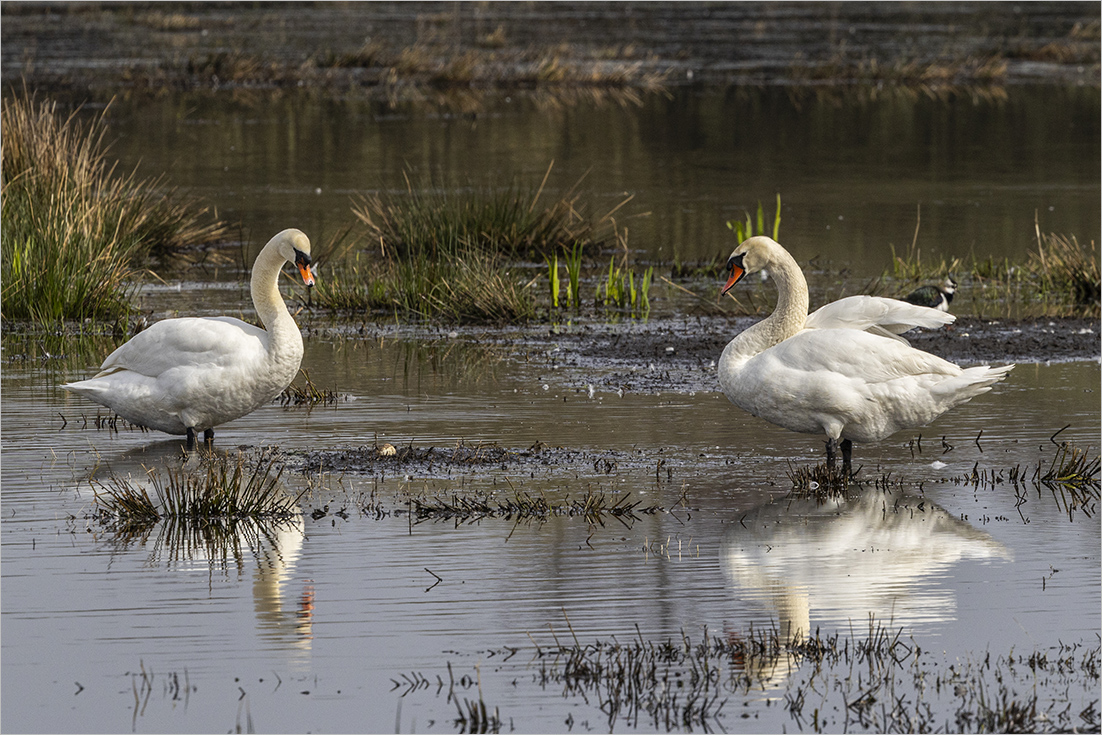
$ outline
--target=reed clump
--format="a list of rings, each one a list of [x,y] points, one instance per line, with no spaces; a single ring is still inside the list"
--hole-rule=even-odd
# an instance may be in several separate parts
[[[501,188],[446,188],[430,181],[414,187],[408,178],[405,193],[384,193],[362,196],[352,212],[366,228],[366,248],[336,267],[314,291],[315,304],[333,311],[384,311],[453,323],[522,323],[536,316],[537,298],[532,287],[535,281],[518,266],[519,261],[540,261],[560,250],[576,254],[597,247],[616,232],[615,213],[632,198],[627,197],[603,215],[587,216],[575,187],[555,200],[543,200],[547,174],[537,188],[515,184]]]
[[[382,193],[361,196],[352,212],[367,228],[367,242],[378,244],[383,255],[433,258],[450,255],[459,247],[467,247],[517,258],[537,259],[578,242],[590,246],[598,244],[612,236],[615,223],[613,215],[633,198],[627,196],[605,214],[588,216],[577,189],[580,182],[557,199],[544,201],[545,186],[551,171],[550,166],[538,188],[516,182],[504,187],[480,187],[452,188],[433,181],[424,181],[416,188],[406,176],[406,191],[400,194]]]
[[[1038,227],[1036,251],[1030,253],[1029,268],[1037,277],[1042,298],[1049,298],[1059,304],[1067,304],[1075,311],[1088,315],[1097,315],[1102,294],[1102,286],[1096,248],[1093,242],[1088,245],[1081,244],[1074,235],[1066,236],[1053,233],[1042,234]]]
[[[924,259],[921,248],[917,247],[917,235],[906,253],[898,254],[892,245],[892,265],[882,278],[902,282],[902,292],[924,280],[944,278],[951,273],[962,286],[961,291],[973,294],[976,300],[985,303],[1017,304],[1028,309],[1039,310],[1042,316],[1099,316],[1102,299],[1102,282],[1095,243],[1081,244],[1075,236],[1041,232],[1039,223],[1035,223],[1035,248],[1029,252],[1026,261],[1015,263],[1006,258],[999,260],[989,257],[982,259],[973,256],[970,261],[958,258]]]
[[[788,475],[793,487],[794,492],[797,496],[816,497],[824,499],[839,497],[844,497],[853,477],[848,469],[827,463],[823,463],[812,466],[804,465],[790,469]]]
[[[303,386],[293,382],[286,388],[282,392],[277,398],[281,406],[305,406],[312,407],[318,405],[330,406],[335,405],[342,399],[341,395],[336,390],[319,388],[311,379],[307,370],[300,369],[304,382]]]
[[[149,468],[144,482],[113,474],[105,482],[94,482],[95,498],[101,518],[132,525],[149,525],[164,519],[200,521],[219,519],[287,519],[297,514],[299,497],[290,496],[284,491],[280,482],[282,467],[275,471],[271,460],[249,464],[242,453],[233,458],[219,455],[208,456],[197,470],[180,467]]]
[[[28,319],[38,322],[55,322],[68,319],[114,320],[130,312],[129,297],[139,267],[149,255],[167,253],[187,245],[211,241],[223,235],[223,224],[209,221],[206,208],[172,190],[164,192],[162,179],[139,179],[134,172],[121,176],[107,159],[105,112],[84,124],[73,113],[66,117],[58,111],[56,102],[40,101],[24,92],[2,100],[2,210],[0,228],[3,285],[0,291],[0,309],[7,319]]]
[[[526,322],[536,315],[535,295],[516,268],[507,263],[501,255],[465,245],[455,245],[449,257],[428,256],[386,257],[371,261],[357,257],[350,263],[336,266],[315,288],[312,298],[314,304],[330,311],[368,313],[380,311],[427,320],[459,324],[501,324]]]

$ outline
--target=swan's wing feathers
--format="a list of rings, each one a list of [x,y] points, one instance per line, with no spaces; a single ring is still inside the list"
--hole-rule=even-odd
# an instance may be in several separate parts
[[[263,356],[267,342],[267,333],[262,329],[230,317],[178,318],[157,322],[122,345],[106,358],[97,377],[108,375],[122,370],[126,370],[150,377],[156,377],[171,369],[202,365],[221,365],[231,361],[240,362],[255,354],[258,358]]]
[[[925,375],[957,375],[961,371],[959,367],[934,355],[911,347],[902,341],[887,340],[864,331],[836,329],[803,331],[768,351],[785,364],[807,372],[810,377],[825,373],[856,378],[867,384],[886,382],[903,377]]]
[[[851,329],[877,331],[876,327],[896,336],[916,327],[936,328],[952,323],[956,316],[935,309],[915,305],[896,299],[868,296],[851,296],[827,304],[809,315],[805,323],[806,329]]]

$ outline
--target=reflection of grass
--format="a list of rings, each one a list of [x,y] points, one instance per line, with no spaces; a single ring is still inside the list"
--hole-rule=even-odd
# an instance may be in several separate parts
[[[656,506],[640,507],[641,501],[630,502],[630,493],[617,497],[611,497],[603,492],[588,490],[583,497],[575,499],[568,498],[561,502],[550,502],[544,497],[518,491],[510,498],[478,497],[453,495],[449,497],[427,499],[411,498],[413,513],[418,520],[446,520],[458,522],[476,522],[485,518],[498,517],[515,520],[546,520],[553,516],[582,517],[587,523],[603,525],[605,517],[615,519],[626,525],[638,519],[638,513],[650,515],[661,510]]]
[[[24,93],[4,99],[2,111],[2,257],[3,265],[2,310],[5,318],[53,322],[65,319],[117,319],[129,313],[128,299],[135,265],[151,252],[162,252],[215,238],[223,232],[221,224],[202,224],[206,210],[172,192],[163,192],[160,180],[138,180],[134,173],[120,178],[106,159],[105,126],[102,114],[85,127],[72,116],[62,118],[53,102],[38,102]]]
[[[777,718],[787,717],[797,729],[819,732],[866,731],[1032,732],[1043,721],[1046,730],[1097,729],[1098,715],[1092,694],[1098,675],[1098,645],[1064,644],[1033,652],[990,653],[973,658],[949,660],[921,649],[901,630],[870,619],[867,632],[804,635],[788,639],[771,630],[729,631],[695,640],[687,634],[663,640],[646,639],[641,631],[625,640],[614,639],[582,644],[566,616],[563,632],[551,631],[552,644],[536,642],[531,657],[536,663],[532,683],[599,709],[608,718],[607,727],[669,731],[681,728],[706,731],[731,731],[731,718],[757,716],[746,697],[753,697],[762,710],[771,703]],[[500,652],[506,661],[518,651],[508,647]],[[428,681],[428,677],[415,673],[413,681]],[[740,702],[736,712],[729,704]]]
[[[248,466],[243,455],[239,454],[235,461],[220,455],[210,455],[197,471],[167,467],[162,471],[156,468],[148,470],[148,482],[155,491],[156,499],[151,498],[146,486],[116,475],[99,484],[95,500],[103,514],[124,524],[143,525],[155,523],[162,518],[201,520],[239,518],[284,518],[292,516],[296,511],[298,499],[285,494],[279,481],[283,469],[272,474],[273,467],[270,461]]]

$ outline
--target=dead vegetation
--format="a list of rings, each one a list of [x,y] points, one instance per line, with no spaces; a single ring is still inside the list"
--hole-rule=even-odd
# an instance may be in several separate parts
[[[549,625],[550,644],[532,639],[534,649],[505,648],[488,652],[517,686],[527,672],[530,684],[596,707],[607,719],[608,730],[633,729],[667,732],[678,730],[731,731],[732,718],[749,716],[746,705],[771,719],[759,723],[759,728],[791,725],[803,731],[834,732],[857,730],[879,732],[1023,732],[1098,731],[1099,719],[1097,692],[1101,647],[1077,642],[1026,652],[988,653],[965,659],[949,659],[924,650],[900,630],[870,618],[867,631],[783,638],[774,630],[727,631],[695,640],[683,632],[680,638],[647,639],[637,627],[635,638],[622,642],[615,638],[582,644],[566,616],[566,634]],[[407,677],[403,698],[428,687],[429,679],[417,673]],[[450,663],[447,676],[455,682]],[[437,675],[439,692],[445,682]]]

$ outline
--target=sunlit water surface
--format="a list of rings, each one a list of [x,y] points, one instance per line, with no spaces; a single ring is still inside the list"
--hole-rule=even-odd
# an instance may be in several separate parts
[[[527,98],[490,99],[476,112],[300,96],[243,95],[233,100],[202,95],[116,100],[106,113],[113,147],[124,169],[136,166],[149,177],[168,172],[170,184],[203,196],[223,217],[243,223],[242,235],[256,248],[283,227],[298,226],[316,242],[328,243],[357,221],[351,211],[362,195],[383,192],[401,199],[407,189],[436,188],[458,192],[516,185],[534,192],[545,178],[543,205],[574,189],[583,212],[596,218],[633,196],[615,215],[631,249],[662,263],[708,261],[728,254],[734,245],[726,220],[742,219],[762,201],[771,216],[778,193],[782,199],[781,240],[801,262],[811,259],[846,268],[859,278],[877,277],[915,242],[926,262],[976,257],[1024,261],[1035,240],[1035,226],[1088,241],[1099,239],[1099,89],[1024,86],[989,93],[962,91],[938,99],[897,89],[848,98],[825,92],[740,88],[719,92],[678,89],[670,95],[646,95],[638,105],[588,102],[542,105]]]
[[[903,434],[856,452],[869,478],[886,473],[905,482],[888,494],[871,488],[861,498],[824,504],[786,498],[791,468],[819,460],[820,439],[784,432],[740,412],[715,391],[650,395],[578,392],[565,371],[490,355],[461,339],[431,347],[401,339],[333,342],[310,340],[304,362],[317,385],[338,387],[347,400],[310,410],[273,405],[223,427],[216,437],[219,450],[274,444],[294,462],[304,450],[348,448],[380,442],[447,449],[457,442],[491,442],[523,453],[537,442],[607,457],[617,466],[503,467],[390,476],[343,473],[321,479],[287,471],[281,481],[295,494],[312,482],[301,520],[243,534],[227,559],[158,529],[142,537],[117,536],[88,517],[94,507],[91,477],[142,476],[142,467],[175,460],[181,441],[124,428],[117,433],[83,424],[97,409],[55,388],[72,370],[6,364],[3,377],[3,712],[6,731],[215,731],[249,726],[274,731],[453,731],[457,703],[480,696],[518,730],[565,730],[568,717],[592,730],[633,729],[623,718],[613,724],[593,703],[537,683],[538,647],[578,642],[744,635],[767,628],[867,634],[870,616],[946,660],[1082,641],[1091,644],[1099,628],[1099,524],[1079,511],[1070,513],[1046,490],[945,482],[973,469],[1049,466],[1058,439],[1097,448],[1099,364],[1019,365],[1008,381],[922,430]],[[629,523],[557,516],[541,524],[494,519],[413,523],[407,515],[361,516],[370,503],[401,512],[408,492],[446,498],[457,492],[512,494],[517,490],[561,499],[594,490],[662,507]],[[795,726],[786,713],[765,703],[786,690],[792,671],[762,672],[762,689],[730,696],[728,712],[752,712],[750,731]],[[743,720],[728,714],[723,726],[736,730]],[[316,520],[309,513],[327,505],[332,512]]]
[[[610,720],[597,703],[538,682],[539,653],[557,643],[749,636],[751,630],[867,632],[870,616],[944,663],[1081,642],[1095,647],[1100,626],[1099,522],[1032,485],[975,486],[951,481],[973,471],[1047,468],[1062,440],[1098,452],[1099,363],[1020,364],[1005,382],[926,428],[855,450],[865,478],[888,476],[900,484],[832,505],[790,500],[788,472],[820,460],[822,440],[783,431],[734,409],[707,379],[703,390],[651,394],[578,388],[587,380],[547,355],[522,356],[442,333],[418,340],[395,329],[392,337],[333,339],[309,334],[304,364],[315,383],[350,399],[310,410],[272,405],[219,429],[217,448],[275,446],[297,467],[307,450],[492,443],[522,453],[539,443],[585,453],[583,461],[402,474],[284,472],[288,492],[305,490],[302,519],[271,529],[247,529],[230,548],[211,549],[158,527],[146,536],[120,537],[89,518],[95,506],[91,477],[142,476],[144,466],[176,461],[181,442],[155,434],[94,428],[96,406],[58,390],[57,384],[90,374],[104,355],[21,362],[22,347],[6,336],[2,383],[3,729],[7,731],[454,731],[459,703],[482,700],[520,731],[666,729],[650,720]],[[582,188],[598,210],[632,194],[629,244],[660,261],[712,259],[734,246],[723,223],[781,192],[784,202],[783,237],[803,263],[819,254],[864,279],[882,274],[896,248],[910,245],[921,205],[919,244],[930,257],[1026,257],[1037,212],[1043,229],[1098,240],[1098,89],[1022,88],[991,97],[876,96],[855,103],[774,91],[658,96],[624,107],[583,104],[544,108],[510,99],[466,115],[293,97],[119,99],[109,110],[110,137],[123,164],[205,195],[256,247],[281,228],[294,225],[326,243],[350,223],[354,197],[434,176],[446,186],[540,180],[553,159],[547,192],[558,196],[589,171]],[[404,512],[409,494],[450,498],[452,493],[545,493],[552,501],[599,492],[663,510],[594,525],[577,516],[527,523],[498,519],[412,523]],[[752,692],[732,692],[715,729],[758,731],[800,727],[776,701],[801,671],[778,666]],[[170,283],[159,308],[249,315],[240,288],[174,291]],[[213,265],[194,278],[227,278]],[[389,513],[360,515],[374,503]]]

